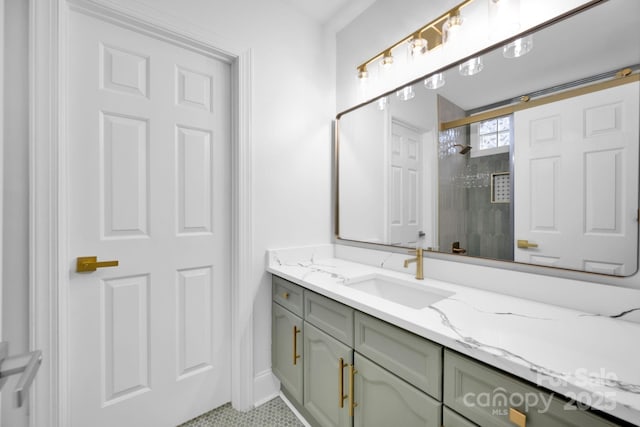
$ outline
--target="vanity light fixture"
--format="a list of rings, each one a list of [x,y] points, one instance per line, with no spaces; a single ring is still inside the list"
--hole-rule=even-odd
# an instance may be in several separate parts
[[[412,86],[405,86],[405,87],[397,91],[396,94],[401,100],[406,101],[407,101],[414,98],[415,96],[415,91],[414,91]]]
[[[384,53],[384,55],[381,64],[382,67],[387,69],[391,67],[394,59],[390,50],[389,50]]]
[[[358,67],[358,72],[357,76],[360,81],[362,82],[367,80],[369,76],[366,65],[365,65]]]
[[[426,54],[428,51],[428,41],[422,37],[421,32],[416,32],[412,37],[409,43],[409,52],[411,57],[415,57]]]
[[[489,18],[490,38],[496,40],[514,33],[520,28],[520,0],[489,0],[488,4],[489,10]]]
[[[446,20],[443,26],[443,43],[450,43],[454,41],[460,31],[463,21],[462,17],[459,10],[457,10]]]
[[[382,97],[377,100],[377,104],[378,108],[380,111],[384,111],[386,108],[388,104],[388,97],[384,96],[385,97]]]
[[[367,66],[376,61],[381,60],[381,65],[384,67],[390,66],[393,62],[392,50],[397,48],[406,43],[408,46],[410,57],[414,58],[424,54],[443,44],[444,33],[444,27],[447,22],[448,39],[451,40],[462,23],[462,19],[460,11],[474,0],[464,0],[456,6],[402,39],[372,57],[358,66],[357,69],[359,79],[365,79],[368,77]],[[491,2],[496,0],[488,0]]]
[[[437,73],[428,77],[424,80],[424,85],[427,89],[431,89],[434,90],[444,86],[445,82],[444,76],[443,73]]]
[[[533,39],[531,35],[517,39],[503,47],[503,56],[506,58],[517,58],[525,55],[530,52],[533,48]]]
[[[483,64],[482,57],[474,57],[463,63],[459,64],[459,73],[463,76],[472,76],[480,72],[483,68]]]

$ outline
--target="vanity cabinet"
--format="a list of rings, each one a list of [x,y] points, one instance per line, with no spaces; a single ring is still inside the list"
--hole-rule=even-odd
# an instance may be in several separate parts
[[[583,411],[541,389],[450,350],[446,350],[444,361],[444,403],[450,408],[482,427],[511,427],[516,426],[525,427],[610,427],[616,425],[590,412]]]
[[[293,400],[301,403],[303,395],[303,321],[301,317],[303,309],[302,298],[302,288],[284,281],[274,276],[273,287],[272,322],[272,369],[275,375],[279,378],[289,397]],[[287,308],[282,307],[282,301],[286,304]],[[295,297],[299,294],[299,299]]]
[[[306,321],[304,327],[304,352],[305,356],[304,367],[304,407],[308,412],[320,425],[325,426],[347,427],[351,425],[351,418],[349,414],[347,397],[349,368],[353,363],[353,354],[352,349]]]
[[[384,426],[412,426],[441,427],[441,404],[421,391],[366,358],[355,351],[354,358],[354,417],[354,427]]]
[[[544,390],[391,324],[275,276],[273,282],[272,347],[273,372],[280,380],[285,394],[312,425],[326,427],[424,426],[430,427],[608,427],[619,425],[588,411],[580,410]]]

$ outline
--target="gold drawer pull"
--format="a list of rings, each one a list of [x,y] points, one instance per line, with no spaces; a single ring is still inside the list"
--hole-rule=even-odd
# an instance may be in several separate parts
[[[526,427],[526,415],[523,413],[513,408],[509,408],[509,421],[519,427]]]
[[[517,240],[517,247],[521,249],[536,248],[538,247],[538,244],[534,243],[531,243],[527,240]]]
[[[344,401],[349,397],[346,395],[344,395],[344,368],[348,366],[348,365],[344,363],[344,359],[343,358],[339,358],[339,408],[343,408],[344,406]]]
[[[297,334],[301,332],[302,331],[296,327],[298,326],[294,326],[293,331],[293,365],[297,365],[297,359],[301,357],[301,356],[297,354]]]
[[[289,298],[289,294],[288,292],[284,292],[282,296],[283,296],[284,299],[288,299]]]
[[[358,406],[358,405],[354,400],[354,377],[357,372],[358,372],[354,367],[354,365],[349,365],[349,372],[350,370],[349,379],[349,416],[352,417],[354,416],[354,408]]]

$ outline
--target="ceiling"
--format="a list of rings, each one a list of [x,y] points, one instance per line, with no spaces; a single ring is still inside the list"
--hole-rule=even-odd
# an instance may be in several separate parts
[[[329,27],[336,31],[341,29],[377,0],[282,0],[295,10],[321,24]]]

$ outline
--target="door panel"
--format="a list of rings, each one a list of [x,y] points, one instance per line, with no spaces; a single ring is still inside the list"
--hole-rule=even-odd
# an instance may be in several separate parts
[[[638,179],[626,180],[624,176],[638,176],[639,83],[635,82],[520,111],[515,113],[515,225],[515,240],[527,240],[539,246],[532,248],[514,248],[516,261],[617,275],[631,275],[637,268],[638,208]]]
[[[390,244],[415,247],[418,237],[418,232],[421,226],[422,195],[421,191],[422,153],[421,134],[415,129],[394,120],[392,122],[390,152],[389,191],[388,224]]]
[[[73,265],[69,278],[69,319],[70,413],[73,426],[175,426],[230,400],[229,349],[229,260],[230,66],[224,62],[74,11],[70,13],[69,32],[68,173],[69,187],[69,257],[98,256],[98,261],[118,260],[120,265],[87,273],[76,273]]]

